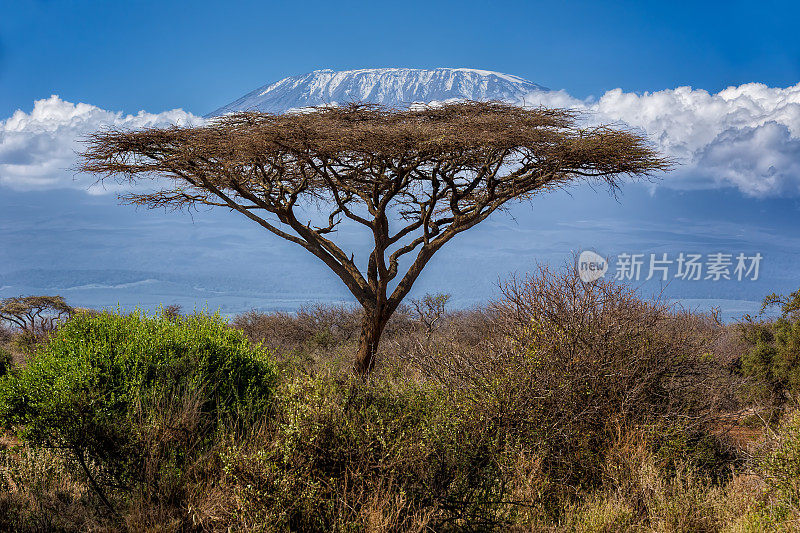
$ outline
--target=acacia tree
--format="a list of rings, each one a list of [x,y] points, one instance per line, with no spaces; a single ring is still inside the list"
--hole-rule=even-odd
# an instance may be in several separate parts
[[[202,205],[226,207],[241,214],[278,236],[301,246],[323,261],[344,283],[365,310],[355,368],[365,374],[374,368],[377,345],[384,327],[433,255],[448,241],[482,221],[512,200],[524,200],[580,179],[600,180],[616,188],[623,177],[649,175],[670,166],[640,135],[606,126],[582,128],[575,113],[564,109],[524,108],[498,103],[464,102],[400,110],[364,104],[313,109],[309,112],[278,115],[249,112],[231,114],[202,126],[102,131],[90,136],[78,169],[100,175],[100,180],[113,176],[135,182],[143,179],[164,178],[155,192],[131,192],[121,196],[122,202],[153,208],[190,208]],[[374,247],[360,269],[353,254],[337,246],[332,236],[343,219],[362,226],[370,233]],[[317,207],[328,221],[312,225],[303,214]]]
[[[73,315],[75,309],[68,305],[61,296],[20,296],[7,298],[0,300],[0,321],[4,321],[17,327],[24,332],[34,335],[45,334],[53,331],[59,323]]]

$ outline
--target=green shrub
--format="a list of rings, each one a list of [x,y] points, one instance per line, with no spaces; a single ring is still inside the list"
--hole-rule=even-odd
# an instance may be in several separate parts
[[[241,333],[229,327],[218,316],[152,317],[137,312],[129,315],[110,314],[78,315],[61,327],[46,345],[23,367],[0,379],[0,422],[17,430],[19,437],[32,445],[68,449],[87,474],[92,470],[96,479],[89,478],[91,484],[130,489],[145,481],[159,485],[177,476],[192,454],[211,444],[213,433],[222,421],[247,415],[256,417],[268,409],[277,375],[267,353],[249,343]]]
[[[800,391],[800,289],[786,297],[773,293],[765,298],[762,305],[762,313],[770,306],[780,305],[781,315],[778,319],[770,321],[757,321],[748,316],[739,326],[741,337],[750,348],[741,358],[741,370],[744,375],[754,380],[753,390],[762,395],[769,395],[779,404],[783,403],[789,395],[797,395]]]
[[[749,322],[741,325],[742,337],[750,345],[750,349],[742,356],[741,369],[744,375],[753,379],[756,392],[773,396],[779,403],[785,400],[787,394],[796,395],[800,392],[800,320],[787,316],[768,322]]]

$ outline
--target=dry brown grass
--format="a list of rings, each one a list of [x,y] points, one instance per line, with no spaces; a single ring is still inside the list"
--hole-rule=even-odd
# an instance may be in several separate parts
[[[0,530],[26,532],[63,531],[86,531],[110,525],[106,513],[83,480],[76,475],[65,455],[56,450],[38,450],[22,446],[12,438],[4,438],[6,446],[0,452]]]

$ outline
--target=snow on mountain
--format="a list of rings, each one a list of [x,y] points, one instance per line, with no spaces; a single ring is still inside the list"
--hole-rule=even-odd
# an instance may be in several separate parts
[[[544,87],[516,76],[489,71],[463,68],[412,69],[408,68],[381,68],[344,71],[320,70],[298,76],[288,77],[274,83],[260,87],[233,102],[214,111],[206,116],[213,117],[236,111],[260,111],[278,113],[310,106],[341,104],[359,101],[375,103],[393,107],[404,107],[414,103],[428,103],[462,99],[481,100],[498,100],[520,102],[532,92],[549,90]]]

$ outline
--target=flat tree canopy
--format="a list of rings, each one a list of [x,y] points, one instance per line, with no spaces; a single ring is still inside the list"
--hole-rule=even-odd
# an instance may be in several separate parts
[[[607,126],[580,128],[577,114],[565,109],[525,108],[500,103],[464,102],[400,110],[362,104],[314,109],[309,112],[278,115],[248,112],[228,115],[203,126],[127,131],[101,131],[90,136],[79,169],[106,177],[115,176],[134,181],[166,176],[171,184],[155,192],[123,194],[124,202],[150,207],[189,208],[203,205],[227,207],[240,213],[272,233],[306,248],[333,270],[365,309],[356,367],[365,374],[372,370],[382,329],[434,253],[456,235],[479,223],[512,200],[523,200],[578,180],[599,180],[614,188],[625,176],[641,176],[668,169],[670,162],[660,156],[640,134]],[[362,272],[353,255],[337,246],[330,237],[344,217],[367,228],[375,243]],[[302,219],[301,209],[316,205],[327,217],[327,224],[314,225]],[[411,266],[401,270],[400,259],[409,254]]]
[[[58,323],[74,313],[75,309],[68,305],[61,296],[20,296],[0,299],[0,322],[4,321],[15,326],[24,331],[34,334],[43,334],[53,331]]]

